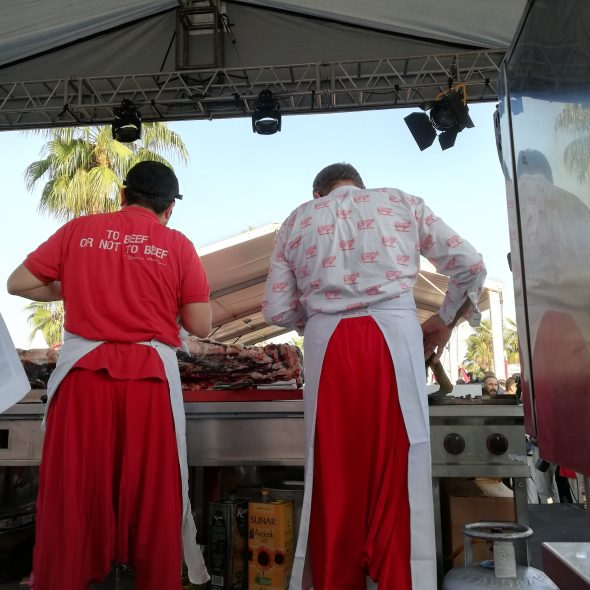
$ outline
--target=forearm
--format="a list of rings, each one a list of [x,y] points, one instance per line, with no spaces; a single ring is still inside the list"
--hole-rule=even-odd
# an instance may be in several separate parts
[[[282,304],[280,299],[276,300],[271,297],[270,300],[265,300],[262,312],[265,319],[269,324],[297,330],[302,330],[307,320],[307,317],[302,306],[294,308],[286,304]]]
[[[15,289],[11,294],[15,295],[34,301],[44,302],[59,301],[62,299],[61,292],[61,286],[60,282],[57,281],[44,285],[29,288],[16,291]]]
[[[60,281],[54,281],[46,282],[32,274],[23,263],[12,272],[7,281],[7,291],[12,295],[16,295],[30,300],[46,302],[62,300]]]
[[[437,271],[449,277],[447,292],[439,313],[445,324],[450,326],[455,325],[461,317],[469,318],[470,325],[478,325],[480,318],[477,304],[484,287],[486,275],[485,265],[480,254],[441,220],[432,214],[429,208],[425,206],[420,213],[421,224],[419,228],[420,234],[421,254],[427,258],[435,267]]]
[[[447,292],[439,313],[445,324],[454,326],[461,318],[468,319],[470,325],[475,326],[479,325],[480,315],[478,304],[479,299],[483,291],[486,273],[482,263],[470,268],[453,271],[450,275]]]
[[[181,319],[183,328],[188,332],[198,337],[204,338],[211,332],[212,326],[212,312],[210,302],[195,302],[186,304],[181,309]]]
[[[307,318],[300,301],[301,295],[298,290],[297,281],[290,264],[286,259],[278,239],[271,259],[271,263],[265,287],[265,292],[262,307],[263,318],[270,324],[292,329],[305,324]]]
[[[458,324],[461,319],[466,319],[470,314],[473,309],[473,305],[469,297],[467,298],[456,313],[451,323],[447,324],[450,328],[454,328]]]

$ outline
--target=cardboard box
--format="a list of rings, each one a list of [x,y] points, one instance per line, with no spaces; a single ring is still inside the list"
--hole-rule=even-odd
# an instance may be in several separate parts
[[[441,481],[441,512],[444,567],[445,571],[465,564],[463,527],[465,524],[483,521],[515,522],[515,510],[513,492],[500,481],[491,479],[473,479],[449,478]],[[473,551],[473,558],[476,562],[492,558],[492,553],[487,542],[475,539],[472,541]]]
[[[248,501],[230,495],[226,500],[209,502],[209,531],[208,554],[208,568],[211,579],[208,586],[212,590],[247,590],[247,581],[248,555],[247,551],[248,513]]]
[[[262,501],[250,501],[248,507],[248,552],[249,556],[248,567],[248,590],[284,590],[288,588],[293,561],[293,502],[289,500],[276,500],[271,499],[266,489]]]

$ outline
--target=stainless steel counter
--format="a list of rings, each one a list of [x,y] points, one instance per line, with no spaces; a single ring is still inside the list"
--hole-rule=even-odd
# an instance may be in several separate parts
[[[240,402],[186,403],[188,460],[190,466],[256,465],[304,465],[303,401],[272,401],[268,402]],[[0,415],[0,466],[19,465],[23,466],[40,464],[43,435],[40,427],[45,407],[43,403],[19,403]]]
[[[207,403],[186,403],[188,464],[192,466],[255,465],[303,465],[305,454],[302,401],[274,401],[270,402],[229,402]]]
[[[191,466],[256,465],[304,465],[303,401],[266,401],[262,402],[186,402],[188,461]],[[453,405],[430,406],[431,437],[433,477],[527,477],[528,473],[524,443],[523,416],[522,406],[510,405]],[[0,465],[35,465],[40,462],[43,436],[40,426],[45,406],[41,403],[19,403],[0,416]],[[498,433],[506,438],[507,452],[498,454],[491,453],[486,445],[487,438]],[[450,454],[444,446],[448,435],[461,435],[464,442],[464,450],[458,454]]]
[[[450,404],[430,407],[433,486],[439,573],[442,577],[442,548],[439,480],[444,477],[512,477],[515,484],[515,496],[516,520],[525,525],[528,521],[525,478],[529,476],[526,454],[522,405],[470,405]],[[188,463],[191,467],[255,465],[300,466],[304,464],[305,451],[302,401],[283,401],[241,402],[186,402]],[[35,465],[40,462],[43,436],[40,426],[45,406],[40,403],[19,403],[0,416],[0,466],[21,465]],[[517,557],[519,563],[526,564],[528,559],[525,551],[520,551]],[[490,441],[501,444],[499,449],[491,445]]]

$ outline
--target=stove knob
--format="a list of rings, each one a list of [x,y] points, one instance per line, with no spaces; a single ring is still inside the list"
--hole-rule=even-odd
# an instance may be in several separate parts
[[[488,450],[491,454],[497,455],[501,455],[507,452],[509,445],[508,439],[502,434],[498,433],[494,433],[489,435],[486,441],[486,445]]]
[[[461,434],[455,433],[450,433],[445,437],[444,442],[444,447],[447,453],[454,455],[459,455],[464,451],[465,447],[465,440]]]

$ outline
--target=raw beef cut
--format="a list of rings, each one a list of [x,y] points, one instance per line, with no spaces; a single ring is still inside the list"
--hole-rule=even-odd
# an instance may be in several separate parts
[[[242,389],[282,382],[294,382],[296,387],[301,387],[303,380],[302,354],[299,348],[292,344],[267,344],[263,346],[251,346],[224,344],[212,340],[190,337],[187,342],[190,354],[181,351],[177,352],[183,389],[193,390],[204,389]]]
[[[211,340],[189,337],[187,344],[189,352],[177,351],[178,362],[183,389],[190,390],[217,389],[235,389],[254,388],[258,386],[289,382],[295,387],[301,387],[303,383],[303,369],[302,354],[299,348],[292,344],[267,344],[263,346],[247,346],[235,344],[225,344]],[[16,349],[29,379],[32,389],[44,389],[57,361],[58,351],[49,348],[25,350]]]
[[[44,349],[31,349],[27,350],[17,349],[18,355],[22,363],[32,389],[45,389],[49,378],[56,365],[58,355],[58,351],[50,348]]]

